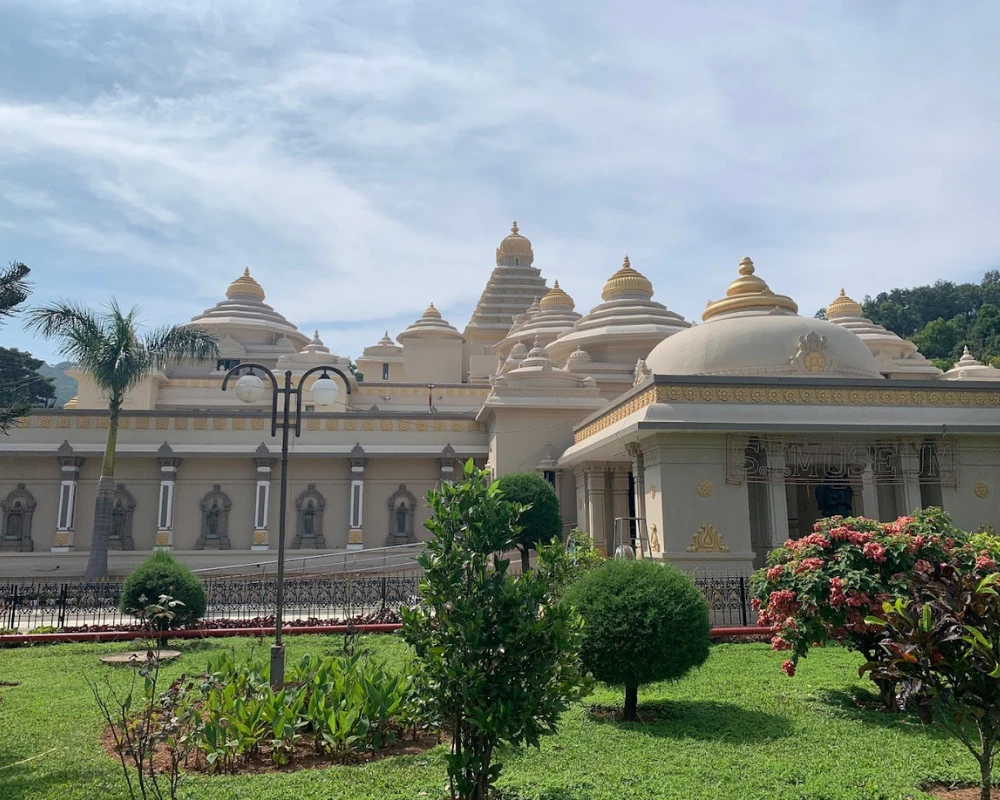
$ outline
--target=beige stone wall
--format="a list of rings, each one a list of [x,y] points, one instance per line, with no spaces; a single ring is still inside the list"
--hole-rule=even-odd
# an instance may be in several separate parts
[[[942,501],[944,509],[948,511],[957,526],[965,530],[975,531],[987,526],[1000,533],[1000,437],[967,437],[959,437],[958,450],[960,464],[958,475],[958,489],[942,488]]]
[[[410,381],[424,383],[461,383],[463,375],[463,366],[462,361],[463,345],[461,339],[448,339],[436,340],[432,339],[426,341],[416,340],[408,341],[403,348],[404,370]]]
[[[556,456],[572,443],[574,425],[583,414],[576,410],[561,410],[556,407],[548,409],[497,409],[490,424],[490,434],[492,461],[496,476],[523,471],[534,471],[537,465],[546,455],[548,446],[552,448]]]

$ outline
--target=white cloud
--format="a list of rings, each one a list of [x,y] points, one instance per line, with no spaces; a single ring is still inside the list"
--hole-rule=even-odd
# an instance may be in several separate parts
[[[854,296],[940,278],[973,279],[1000,262],[1000,237],[995,233],[1000,160],[993,141],[1000,119],[992,84],[1000,64],[992,39],[1000,9],[989,3],[968,4],[959,16],[934,3],[835,5],[628,2],[611,9],[596,3],[507,4],[489,8],[446,3],[332,4],[315,0],[266,3],[116,0],[35,1],[8,4],[31,59],[20,74],[0,80],[0,214],[16,224],[20,259],[34,261],[41,298],[80,283],[88,293],[155,298],[154,281],[168,281],[175,300],[146,306],[156,322],[184,320],[212,302],[246,263],[259,276],[276,308],[303,327],[318,324],[332,349],[351,354],[417,315],[433,299],[461,329],[490,272],[493,249],[514,216],[535,243],[536,263],[588,309],[625,251],[653,279],[658,298],[691,317],[725,289],[741,256],[749,253],[776,291],[793,294],[806,314],[828,301],[843,284]]]

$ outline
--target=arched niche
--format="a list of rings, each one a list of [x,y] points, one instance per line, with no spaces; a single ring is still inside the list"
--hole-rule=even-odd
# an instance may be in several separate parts
[[[416,504],[416,499],[412,493],[407,490],[405,484],[400,484],[398,490],[391,495],[388,502],[389,523],[387,541],[389,546],[415,542],[414,523]]]
[[[132,532],[133,516],[135,508],[135,500],[122,482],[116,486],[112,504],[112,521],[111,530],[108,541],[108,548],[125,551],[135,550]]]
[[[209,549],[228,550],[231,546],[228,531],[228,518],[232,503],[227,494],[222,491],[220,485],[215,484],[212,490],[204,496],[200,503],[201,517],[201,532],[195,548],[199,550]]]
[[[2,532],[0,532],[0,551],[15,552],[33,552],[32,527],[33,514],[36,507],[36,502],[32,494],[26,490],[25,484],[19,483],[14,491],[10,492],[0,504],[0,514],[2,514]]]
[[[323,530],[323,519],[326,502],[324,497],[316,489],[315,485],[310,484],[298,497],[296,501],[296,532],[291,544],[292,549],[324,549],[326,545]]]

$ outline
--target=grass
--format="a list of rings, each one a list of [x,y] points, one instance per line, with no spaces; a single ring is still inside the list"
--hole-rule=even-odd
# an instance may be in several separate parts
[[[778,668],[784,656],[761,644],[716,645],[706,666],[676,684],[656,684],[640,690],[640,712],[654,721],[628,725],[590,713],[590,706],[621,704],[620,693],[604,687],[565,715],[559,734],[545,739],[541,748],[503,755],[505,797],[520,800],[578,800],[762,798],[769,800],[898,800],[927,797],[918,790],[924,781],[974,781],[977,775],[973,759],[938,726],[925,727],[909,716],[885,714],[858,706],[875,698],[867,683],[856,678],[858,658],[836,647],[813,652],[790,680]],[[118,765],[99,748],[98,735],[102,723],[83,676],[98,679],[107,672],[98,656],[123,649],[120,643],[0,650],[0,681],[20,681],[17,687],[0,687],[0,797],[4,800],[98,800],[127,797]],[[189,776],[183,784],[182,797],[200,800],[267,800],[289,796],[305,800],[442,800],[446,783],[442,747],[423,755],[390,758],[365,766],[234,777]],[[257,644],[249,638],[180,643],[183,658],[165,668],[166,677],[203,670],[210,653],[227,647],[246,654]],[[288,662],[306,653],[331,654],[340,651],[341,638],[297,635],[288,639]],[[406,647],[392,636],[362,638],[361,645],[389,663],[401,663]],[[118,668],[116,681],[128,674]]]

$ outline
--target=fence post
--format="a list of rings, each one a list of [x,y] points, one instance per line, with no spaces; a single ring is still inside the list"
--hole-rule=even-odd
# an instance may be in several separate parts
[[[741,605],[741,615],[742,625],[746,628],[749,624],[748,619],[747,596],[746,575],[739,575],[739,589]]]
[[[66,606],[68,590],[68,585],[64,582],[62,585],[61,583],[58,604],[58,628],[61,629],[65,626]]]
[[[10,610],[10,615],[8,628],[13,629],[14,627],[15,613],[17,604],[18,590],[18,584],[12,584],[11,592],[9,596]]]
[[[387,577],[383,574],[381,581],[381,607],[383,611],[386,607],[387,603]]]

